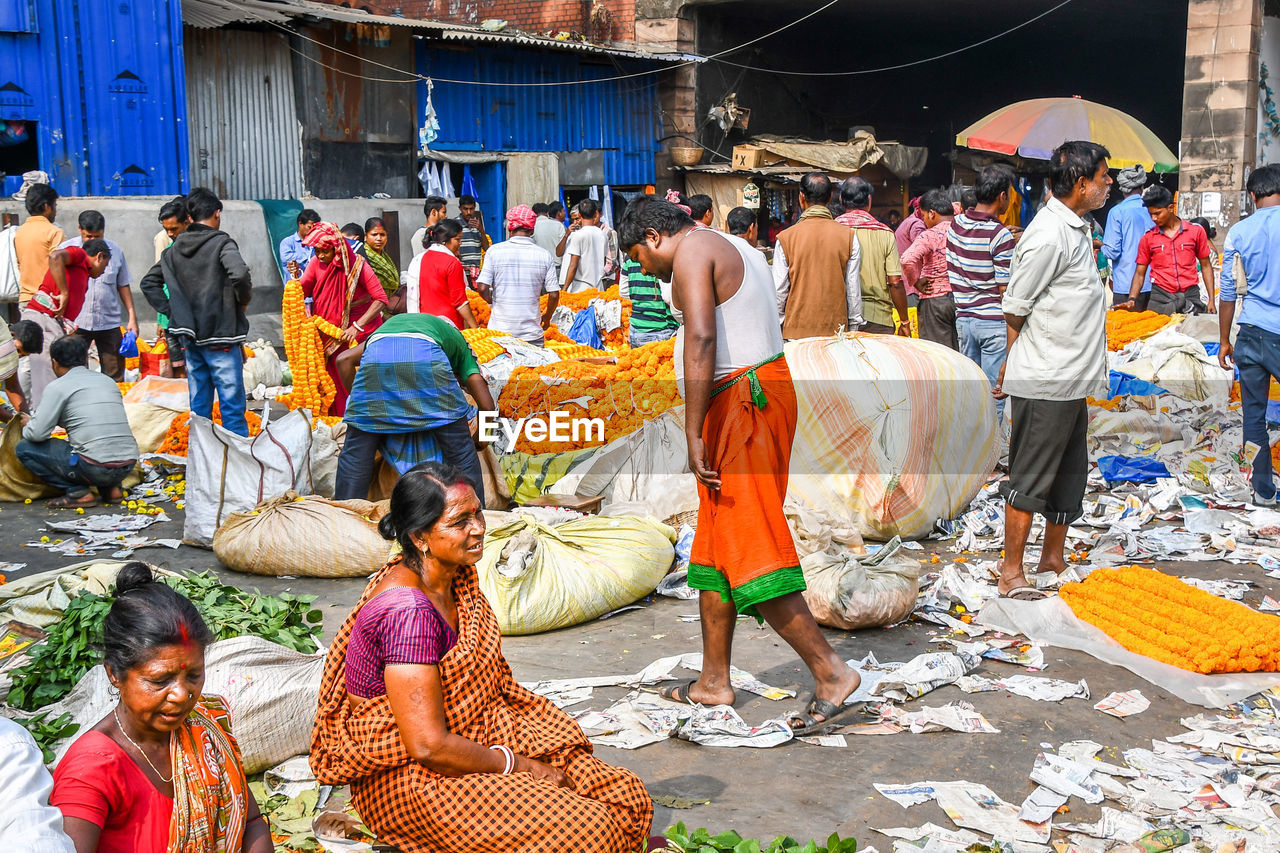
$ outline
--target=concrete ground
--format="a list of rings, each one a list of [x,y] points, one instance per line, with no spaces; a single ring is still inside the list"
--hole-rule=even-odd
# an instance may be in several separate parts
[[[834,830],[885,851],[893,844],[871,828],[952,824],[940,808],[930,803],[907,810],[878,795],[871,784],[963,780],[985,784],[1011,803],[1019,803],[1034,787],[1027,778],[1042,741],[1055,747],[1070,740],[1091,739],[1108,747],[1103,760],[1117,760],[1119,751],[1182,732],[1178,719],[1203,711],[1117,667],[1104,664],[1082,653],[1046,648],[1046,676],[1066,680],[1087,679],[1093,699],[1043,703],[1001,692],[965,694],[952,686],[934,691],[922,700],[933,707],[960,698],[973,704],[1001,733],[971,735],[955,733],[848,737],[849,748],[826,748],[795,742],[771,749],[719,749],[673,740],[630,751],[599,747],[601,758],[636,770],[653,794],[711,800],[709,804],[682,811],[659,806],[655,816],[655,833],[677,821],[769,839],[779,834],[824,839]],[[548,634],[504,639],[504,650],[519,680],[633,673],[658,657],[699,650],[699,625],[680,621],[677,615],[696,612],[696,603],[655,597],[641,602],[642,609]],[[736,708],[747,722],[759,722],[799,708],[813,685],[797,658],[772,630],[741,619],[735,640],[735,663],[768,684],[796,689],[800,697],[780,703],[741,693]],[[364,580],[280,579],[245,575],[222,568],[210,551],[184,546],[178,550],[144,549],[135,556],[177,570],[213,568],[226,582],[271,593],[317,594],[327,638],[332,636],[363,588]],[[0,504],[0,560],[28,563],[9,579],[78,562],[23,545],[40,537],[44,519],[67,515],[38,505]],[[825,632],[846,660],[873,651],[880,661],[904,660],[937,649],[938,626],[912,621],[891,629]],[[1255,606],[1264,594],[1280,597],[1280,583],[1266,577],[1258,567],[1216,563],[1155,564],[1181,574],[1207,578],[1244,578],[1258,583],[1245,600]],[[1094,710],[1091,705],[1112,691],[1136,688],[1152,701],[1149,711],[1120,720]],[[602,709],[627,692],[621,688],[598,688],[590,702],[574,707]],[[145,531],[154,537],[181,537],[181,512],[170,511],[173,520]],[[1073,799],[1070,820],[1095,821],[1099,808]],[[1008,664],[985,660],[978,673],[1012,674],[1018,671]],[[926,543],[948,562],[945,543]]]

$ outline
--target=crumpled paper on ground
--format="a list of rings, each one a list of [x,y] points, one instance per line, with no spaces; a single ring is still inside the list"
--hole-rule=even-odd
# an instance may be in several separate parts
[[[940,653],[921,654],[884,676],[877,688],[878,695],[899,701],[917,698],[939,687],[953,682],[977,668],[981,659],[976,655],[968,653]]]

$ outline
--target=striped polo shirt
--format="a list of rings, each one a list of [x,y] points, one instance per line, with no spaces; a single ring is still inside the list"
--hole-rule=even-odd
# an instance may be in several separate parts
[[[1003,321],[1001,305],[1002,290],[1009,282],[1011,260],[1016,243],[1011,233],[997,217],[971,208],[955,217],[947,237],[946,252],[948,274],[955,302],[957,317]]]
[[[639,263],[627,258],[622,262],[622,273],[627,279],[629,295],[632,304],[631,321],[631,329],[638,332],[648,332],[665,331],[679,327],[662,295],[659,283],[655,277],[643,274]]]

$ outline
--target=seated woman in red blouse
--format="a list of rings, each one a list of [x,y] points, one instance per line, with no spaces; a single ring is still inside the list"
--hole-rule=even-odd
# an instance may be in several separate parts
[[[478,325],[468,303],[463,267],[459,259],[462,226],[455,220],[443,219],[429,229],[426,239],[427,251],[412,260],[408,271],[407,284],[407,312],[412,313],[427,313],[447,319],[458,329],[476,328]]]
[[[103,627],[104,663],[110,683],[119,693],[119,704],[71,746],[56,769],[50,803],[62,811],[65,829],[79,853],[213,853],[217,851],[271,853],[273,846],[268,827],[247,784],[237,744],[229,732],[229,715],[217,697],[200,697],[204,681],[204,652],[213,635],[192,603],[170,587],[154,579],[145,563],[128,563],[117,576],[114,601]]]

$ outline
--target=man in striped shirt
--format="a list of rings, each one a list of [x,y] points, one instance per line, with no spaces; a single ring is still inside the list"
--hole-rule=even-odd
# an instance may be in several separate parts
[[[674,337],[679,327],[662,292],[660,283],[656,277],[644,273],[639,263],[624,256],[621,267],[622,275],[621,288],[623,297],[631,299],[632,307],[630,323],[629,342],[632,348]]]
[[[986,166],[980,174],[976,186],[977,203],[973,207],[956,216],[947,237],[946,252],[948,276],[955,301],[960,350],[979,365],[994,388],[1005,360],[1007,348],[1007,329],[1000,301],[1010,278],[1010,265],[1016,240],[1000,220],[1009,207],[1015,173],[1006,164]],[[997,401],[997,413],[1003,414],[1003,399]]]

